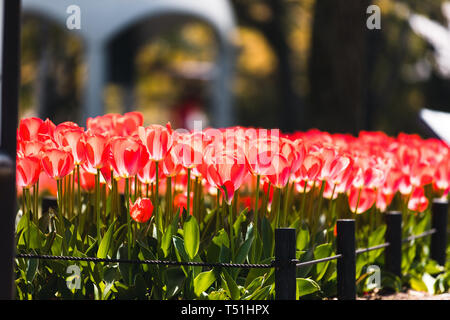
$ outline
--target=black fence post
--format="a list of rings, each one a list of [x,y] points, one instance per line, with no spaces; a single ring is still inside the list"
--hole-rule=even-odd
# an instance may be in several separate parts
[[[355,241],[355,219],[339,219],[337,222],[337,254],[341,254],[343,256],[337,260],[337,296],[338,300],[356,300],[356,264]]]
[[[442,266],[445,266],[446,260],[447,238],[448,207],[448,201],[443,199],[434,199],[432,205],[432,227],[437,231],[431,235],[431,243],[430,254],[431,258],[437,262]]]
[[[275,232],[275,296],[276,300],[296,300],[296,265],[291,261],[295,259],[296,243],[296,236],[295,229],[291,228],[277,228]]]
[[[386,224],[387,226],[385,236],[385,241],[390,244],[385,248],[385,267],[387,271],[401,277],[402,250],[402,213],[398,211],[392,211],[386,213]]]
[[[21,1],[1,0],[3,9],[3,15],[0,19],[2,26],[3,36],[0,40],[2,44],[0,47],[2,51],[1,68],[0,143],[0,200],[1,206],[0,233],[0,299],[2,300],[14,298],[14,279],[15,233],[16,203],[17,199],[15,182],[16,174],[16,134],[18,115],[18,105],[20,54],[20,35]]]

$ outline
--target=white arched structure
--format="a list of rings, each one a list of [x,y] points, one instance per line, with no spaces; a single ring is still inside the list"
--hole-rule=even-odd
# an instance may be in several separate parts
[[[234,54],[232,38],[235,27],[235,21],[231,6],[227,0],[23,0],[22,10],[26,13],[38,15],[66,26],[66,21],[70,14],[66,12],[67,8],[72,5],[80,6],[81,16],[81,29],[71,31],[78,33],[84,42],[86,60],[88,68],[88,79],[84,90],[83,119],[100,115],[104,113],[104,108],[102,95],[105,82],[107,49],[109,43],[122,31],[140,22],[168,16],[177,16],[201,20],[208,24],[215,32],[219,47],[212,85],[213,90],[212,99],[211,121],[213,126],[220,127],[232,125],[233,115],[230,82],[232,75],[233,58]]]

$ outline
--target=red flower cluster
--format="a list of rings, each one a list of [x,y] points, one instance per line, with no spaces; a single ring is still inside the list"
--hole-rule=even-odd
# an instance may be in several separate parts
[[[169,124],[143,127],[143,116],[137,112],[130,112],[123,115],[111,114],[88,119],[85,129],[72,122],[66,122],[56,125],[49,120],[34,118],[21,119],[17,134],[17,185],[21,188],[29,188],[35,184],[43,171],[50,179],[58,180],[72,173],[76,167],[80,168],[80,184],[85,191],[91,191],[94,187],[96,173],[101,175],[101,183],[111,186],[111,180],[121,181],[125,178],[137,179],[140,184],[150,185],[156,182],[156,173],[160,182],[169,177],[175,178],[175,187],[187,183],[186,174],[192,179],[198,178],[205,192],[221,191],[227,203],[231,203],[237,190],[251,191],[254,187],[254,177],[260,177],[263,188],[283,188],[289,183],[293,183],[297,192],[304,193],[315,187],[323,187],[323,197],[334,200],[339,194],[348,194],[349,208],[356,213],[365,212],[374,205],[383,212],[398,192],[407,199],[409,210],[422,211],[429,205],[424,190],[424,185],[432,185],[434,192],[440,196],[446,197],[450,190],[450,149],[444,142],[434,139],[423,139],[416,135],[401,134],[395,138],[380,132],[361,132],[358,137],[341,134],[332,134],[315,130],[285,135],[276,130],[236,127],[221,129],[210,128],[200,131],[173,130]]]

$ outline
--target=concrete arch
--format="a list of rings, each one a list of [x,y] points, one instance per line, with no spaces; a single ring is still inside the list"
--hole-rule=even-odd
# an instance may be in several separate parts
[[[212,111],[212,125],[219,127],[227,126],[232,123],[233,115],[231,96],[230,83],[233,73],[232,68],[234,57],[232,38],[235,27],[235,21],[231,6],[227,0],[94,0],[23,0],[23,12],[39,15],[55,21],[65,26],[66,20],[69,15],[66,11],[70,5],[78,5],[81,10],[81,29],[72,31],[79,34],[85,45],[88,70],[88,81],[84,89],[83,122],[86,118],[99,115],[104,112],[102,94],[105,81],[106,56],[107,44],[122,31],[140,21],[151,20],[156,17],[175,15],[190,17],[204,21],[216,32],[218,41],[219,49],[216,72],[213,82]]]

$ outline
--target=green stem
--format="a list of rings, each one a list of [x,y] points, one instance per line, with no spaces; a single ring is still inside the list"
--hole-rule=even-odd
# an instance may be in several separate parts
[[[97,171],[95,183],[95,209],[97,225],[97,236],[98,242],[100,245],[101,241],[101,227],[100,222],[101,224],[100,215],[100,191],[101,193],[100,186],[100,169],[97,169]]]
[[[167,209],[165,214],[166,216],[166,225],[170,224],[171,223],[172,215],[173,204],[172,201],[172,177],[168,176],[166,180],[166,207]]]
[[[187,216],[189,216],[190,212],[190,182],[191,170],[192,169],[188,168],[187,173]]]
[[[158,162],[155,162],[156,167],[155,168],[156,179],[155,192],[155,209],[157,214],[160,212],[158,211],[159,205],[159,166]]]
[[[283,206],[283,220],[282,222],[284,227],[288,226],[287,225],[287,215],[289,195],[289,181],[288,181],[284,189],[284,194],[285,194]]]
[[[220,208],[220,189],[217,189],[216,204],[216,232],[218,232],[220,227]]]
[[[67,243],[65,237],[65,229],[63,213],[63,191],[63,180],[59,179],[57,181],[57,195],[59,223],[61,231],[62,241],[62,246],[63,254],[66,255],[67,253]]]
[[[258,206],[259,198],[260,180],[260,175],[257,175],[256,187],[255,191],[255,195],[254,214],[254,231],[255,229],[254,236],[254,242],[255,244],[256,237],[256,233],[258,229]]]
[[[30,244],[31,228],[31,217],[29,213],[29,211],[27,211],[26,204],[26,188],[22,188],[22,212],[23,216],[27,216],[27,222],[28,220],[27,227],[27,238],[26,245],[28,249],[30,249],[29,242]]]
[[[128,253],[128,259],[131,259],[131,243],[132,239],[131,234],[131,220],[129,204],[129,177],[125,178],[125,191],[124,189],[125,195],[125,203],[127,214],[127,242],[128,250],[127,255]]]
[[[278,195],[277,200],[276,217],[275,215],[276,219],[275,225],[277,229],[278,228],[280,227],[279,223],[280,221],[281,197],[281,188],[276,188],[277,190],[277,195]]]
[[[306,204],[306,195],[307,185],[307,181],[303,182],[305,183],[303,191],[302,199],[302,203],[301,208],[300,215],[303,216],[303,219],[306,220],[305,208]]]
[[[80,165],[78,165],[76,166],[77,174],[78,183],[77,188],[77,210],[79,215],[81,215],[81,188],[80,171]]]
[[[231,257],[231,261],[234,261],[234,245],[233,220],[232,208],[232,204],[231,204],[227,206],[229,207],[228,208],[229,214],[228,212],[229,219],[229,223],[230,231],[229,229],[230,235],[230,241]]]

